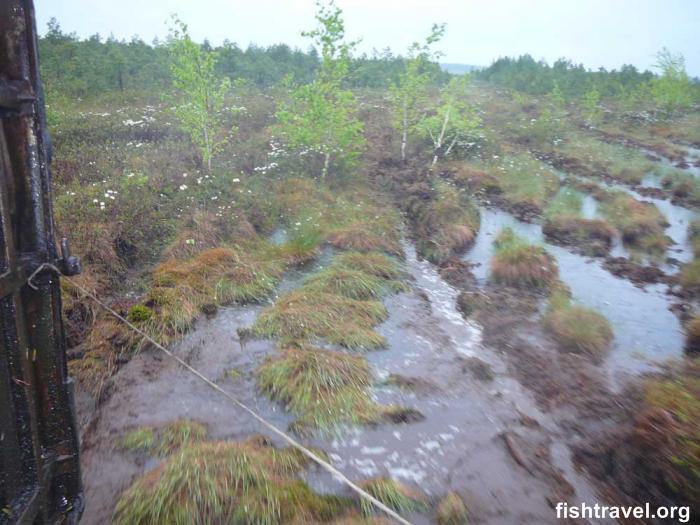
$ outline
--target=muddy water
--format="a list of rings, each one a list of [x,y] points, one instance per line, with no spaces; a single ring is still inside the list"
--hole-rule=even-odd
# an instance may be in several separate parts
[[[616,332],[612,351],[607,358],[606,365],[613,373],[626,372],[638,373],[653,368],[654,363],[659,363],[669,358],[679,357],[683,351],[683,336],[680,323],[677,318],[668,308],[672,302],[666,291],[666,285],[654,285],[640,289],[627,280],[613,276],[601,266],[601,261],[576,254],[561,247],[544,242],[542,231],[539,225],[519,221],[506,212],[490,208],[482,208],[481,227],[474,246],[466,255],[465,259],[479,265],[474,268],[475,276],[483,283],[488,277],[490,260],[493,253],[493,241],[500,230],[507,226],[512,228],[520,235],[533,242],[542,244],[557,260],[562,280],[571,288],[574,298],[583,304],[599,311],[608,318]]]
[[[412,291],[386,298],[390,318],[378,328],[388,341],[388,349],[366,354],[377,375],[376,400],[411,407],[425,414],[425,420],[410,424],[388,424],[344,430],[332,436],[321,436],[306,440],[328,452],[334,465],[356,480],[385,474],[420,488],[435,498],[455,489],[465,498],[473,516],[489,524],[556,523],[549,501],[554,487],[547,476],[534,476],[516,462],[507,450],[501,433],[508,432],[524,449],[529,462],[538,448],[552,450],[551,472],[559,472],[574,486],[577,501],[598,501],[595,491],[573,469],[566,446],[554,421],[537,409],[528,393],[508,374],[500,356],[482,345],[479,327],[464,320],[455,309],[456,291],[445,283],[430,264],[416,259],[414,248],[407,246],[406,269],[414,279]],[[120,449],[116,444],[126,431],[140,425],[158,426],[182,417],[205,422],[212,438],[238,440],[264,430],[250,418],[158,351],[144,351],[129,362],[115,377],[114,394],[101,408],[99,417],[85,437],[83,464],[87,504],[83,524],[107,524],[119,495],[136,476],[156,466],[157,461]],[[277,350],[271,341],[239,341],[238,330],[252,325],[263,305],[223,308],[215,318],[199,320],[192,331],[172,349],[188,362],[283,430],[294,420],[279,405],[257,395],[253,372],[266,357]],[[307,477],[318,490],[343,493],[343,486],[313,469]],[[293,288],[329,258],[326,252],[308,270],[289,274],[279,291]],[[388,374],[399,374],[418,380],[418,387],[412,391],[382,385]],[[491,379],[475,373],[470,365],[477,357],[493,371]],[[431,523],[431,515],[410,515],[414,523]],[[235,378],[227,375],[234,368]]]
[[[318,439],[313,442],[328,451],[335,465],[354,479],[386,475],[419,487],[429,495],[438,497],[453,489],[463,495],[475,516],[490,524],[555,523],[553,512],[546,498],[553,488],[517,465],[506,449],[502,433],[508,431],[522,439],[526,446],[556,446],[556,466],[574,486],[581,501],[593,501],[596,495],[584,480],[573,473],[566,446],[556,441],[558,431],[554,422],[535,407],[529,394],[507,374],[505,365],[497,354],[482,345],[479,326],[464,320],[455,307],[457,291],[445,283],[431,264],[416,259],[415,250],[408,246],[406,268],[415,280],[413,291],[388,298],[386,302],[390,317],[379,329],[389,343],[387,349],[366,354],[380,380],[394,373],[417,380],[418,388],[409,391],[393,386],[377,386],[375,394],[378,401],[412,407],[425,414],[425,420],[416,423],[355,429],[330,441]],[[475,358],[487,363],[494,375],[491,380],[475,376],[469,365]],[[523,414],[539,422],[540,428],[530,428],[523,424]],[[415,523],[429,523],[429,516],[414,515],[409,518]],[[317,479],[314,484],[322,489],[331,490],[326,481]]]

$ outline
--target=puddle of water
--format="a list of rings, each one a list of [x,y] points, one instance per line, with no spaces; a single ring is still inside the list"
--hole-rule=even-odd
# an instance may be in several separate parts
[[[429,383],[416,393],[389,386],[376,388],[375,397],[381,403],[394,403],[415,408],[425,415],[425,420],[407,425],[383,425],[373,428],[360,428],[328,442],[317,438],[314,444],[328,451],[335,465],[354,479],[389,475],[403,482],[417,485],[429,495],[440,496],[451,490],[467,495],[469,506],[488,524],[552,523],[556,521],[546,497],[551,488],[515,464],[503,443],[502,432],[512,430],[528,439],[548,439],[557,432],[555,422],[537,409],[531,397],[516,380],[506,374],[506,365],[498,354],[482,345],[480,327],[464,320],[455,307],[456,290],[442,280],[432,264],[417,260],[413,247],[407,246],[406,268],[414,279],[414,291],[389,297],[385,300],[390,316],[377,330],[388,340],[388,349],[366,354],[379,377],[399,374]],[[494,372],[494,381],[485,382],[477,380],[466,367],[467,359],[475,357],[488,363]],[[573,483],[581,497],[595,493],[581,477]],[[520,424],[523,413],[536,420],[543,426],[536,430],[526,429]],[[313,485],[322,490],[333,490],[327,478],[320,476],[313,479]],[[410,516],[413,523],[427,523],[427,516]]]
[[[465,256],[465,260],[480,264],[473,270],[476,276],[483,284],[489,276],[493,241],[503,227],[508,226],[531,242],[542,244],[557,260],[561,279],[571,288],[574,298],[586,306],[596,309],[610,321],[615,331],[613,349],[608,358],[607,365],[614,371],[638,373],[653,368],[654,364],[670,358],[681,357],[683,350],[683,334],[679,320],[668,308],[672,303],[664,285],[648,286],[644,289],[640,289],[627,280],[614,276],[603,268],[600,261],[573,253],[561,247],[544,242],[540,226],[519,221],[506,212],[490,208],[481,208],[481,227],[474,246]]]

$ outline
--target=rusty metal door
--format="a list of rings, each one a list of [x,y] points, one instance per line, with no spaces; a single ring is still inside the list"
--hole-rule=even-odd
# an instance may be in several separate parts
[[[60,267],[65,263],[58,255],[54,239],[49,166],[50,145],[46,128],[42,88],[38,68],[37,38],[32,0],[0,0],[0,415],[0,523],[45,524],[77,522],[82,510],[82,491],[79,472],[78,440],[72,402],[72,383],[67,374],[59,281],[53,269],[42,265],[46,263]],[[38,268],[37,273],[29,287],[28,280]]]

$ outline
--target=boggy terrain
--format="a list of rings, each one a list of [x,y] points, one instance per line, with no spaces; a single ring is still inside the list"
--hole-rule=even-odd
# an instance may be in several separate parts
[[[127,100],[98,99],[76,106],[65,100],[52,107],[57,227],[83,256],[86,271],[76,280],[212,381],[322,456],[367,491],[414,523],[556,523],[557,502],[689,505],[698,500],[698,454],[700,317],[696,317],[700,277],[697,208],[700,198],[697,168],[700,114],[696,109],[662,121],[632,117],[612,100],[593,126],[578,103],[565,104],[478,81],[450,83],[446,92],[426,91],[446,104],[431,112],[431,118],[469,107],[471,132],[458,153],[447,151],[428,133],[404,141],[395,124],[395,97],[380,89],[355,89],[357,108],[351,128],[364,136],[364,146],[342,161],[292,141],[284,119],[301,128],[293,110],[303,97],[278,88],[241,87],[224,102],[235,109],[219,126],[236,130],[236,141],[221,142],[212,168],[175,121],[169,107],[142,94]],[[71,373],[76,379],[86,501],[83,523],[384,523],[387,518],[160,351],[106,313],[66,282],[63,286]]]
[[[637,374],[659,369],[667,357],[681,358],[684,344],[681,321],[670,309],[676,302],[678,268],[640,247],[640,257],[603,210],[610,190],[639,203],[642,196],[579,175],[569,191],[547,164],[536,164],[550,182],[534,191],[525,217],[512,189],[493,189],[503,183],[498,170],[477,172],[454,164],[432,171],[369,157],[367,171],[349,185],[318,185],[299,178],[281,178],[265,189],[265,203],[246,201],[249,191],[258,191],[255,177],[239,180],[234,213],[196,209],[134,291],[113,304],[163,342],[170,342],[179,356],[281,428],[288,429],[351,477],[378,491],[414,522],[434,522],[449,504],[473,521],[491,523],[556,522],[551,506],[560,501],[635,501],[647,493],[657,501],[667,501],[645,482],[650,473],[636,471],[635,455],[646,454],[654,435],[638,435],[638,427],[654,429],[639,416],[638,405],[651,402],[649,417],[667,417],[674,389],[694,388],[693,378],[636,381]],[[163,522],[186,510],[204,482],[216,492],[250,474],[212,471],[231,461],[231,470],[245,458],[259,479],[240,495],[252,505],[246,520],[355,521],[368,511],[344,487],[273,440],[250,418],[157,351],[147,347],[127,360],[130,334],[96,311],[95,323],[70,366],[82,383],[83,459],[87,504],[85,523]],[[546,233],[548,223],[564,217],[601,222],[593,251],[586,234],[563,241]],[[642,268],[658,268],[668,279],[652,286],[610,270],[608,252]],[[211,517],[224,511],[229,497],[222,491],[204,512]],[[67,306],[69,322],[89,301],[71,295]],[[661,233],[683,233],[684,211],[676,227],[662,226]],[[688,235],[672,239],[678,250],[690,251]],[[270,485],[265,508],[258,508],[262,483]],[[380,137],[389,132],[375,123],[375,115],[367,126]],[[555,197],[539,209],[536,190]],[[118,371],[98,378],[95,363]],[[97,407],[88,411],[88,391],[97,396]],[[109,348],[84,342],[98,336]]]

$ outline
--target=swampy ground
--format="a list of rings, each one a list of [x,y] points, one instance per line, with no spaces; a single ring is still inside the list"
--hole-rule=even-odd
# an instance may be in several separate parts
[[[54,128],[56,216],[60,232],[71,238],[87,269],[77,280],[213,381],[280,428],[327,457],[333,465],[415,523],[556,523],[556,502],[688,504],[698,500],[698,366],[691,353],[700,346],[700,325],[694,318],[700,279],[696,264],[700,112],[689,112],[678,125],[684,133],[665,133],[655,121],[628,121],[613,107],[596,127],[586,126],[573,106],[555,129],[541,136],[533,123],[549,102],[474,82],[468,93],[484,123],[484,138],[470,157],[429,164],[431,158],[415,143],[405,164],[397,160],[399,148],[384,92],[368,90],[358,93],[368,146],[352,174],[316,179],[268,133],[277,94],[252,88],[238,101],[240,137],[220,154],[220,167],[210,173],[197,167],[194,153],[162,104],[98,102],[60,107],[61,123]],[[306,462],[247,415],[64,282],[64,306],[70,346],[70,370],[76,381],[86,505],[83,523],[166,523],[191,508],[214,522],[224,516],[251,523],[302,522],[366,523],[383,520],[326,472]]]

